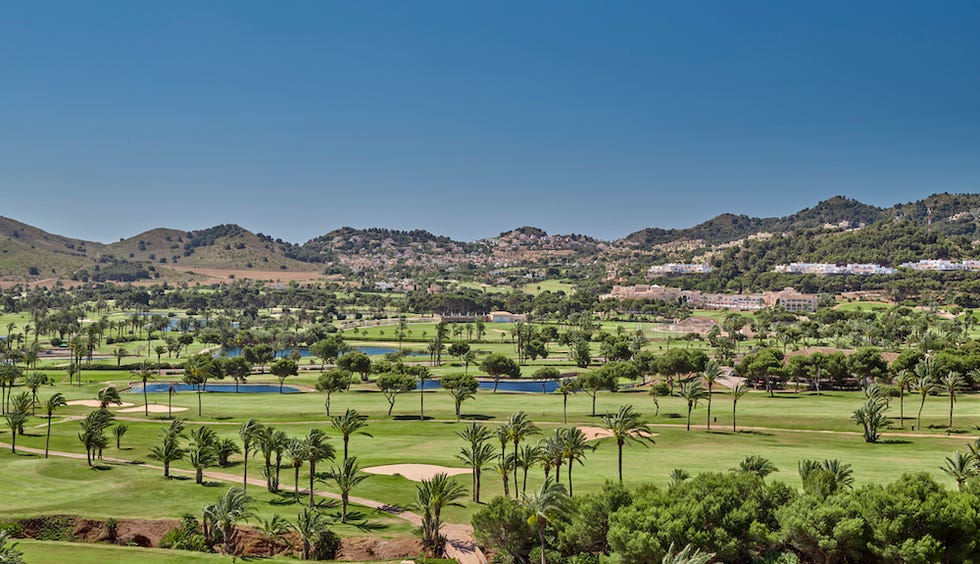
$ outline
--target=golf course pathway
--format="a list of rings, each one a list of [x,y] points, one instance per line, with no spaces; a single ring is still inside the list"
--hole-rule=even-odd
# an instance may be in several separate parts
[[[444,523],[441,528],[447,540],[445,548],[446,555],[457,560],[461,564],[487,564],[488,561],[473,539],[473,531],[471,526],[463,524]],[[416,526],[421,526],[421,516],[392,505],[364,498],[352,496],[348,499],[351,503],[379,510],[403,519]],[[135,466],[163,471],[163,467],[131,460],[113,457],[102,457],[101,461]],[[242,483],[242,478],[238,475],[222,472],[204,471],[204,477],[216,480],[237,483]],[[86,454],[51,450],[48,455],[66,458],[79,459],[86,459]],[[330,499],[340,500],[341,496],[332,492],[314,491],[315,495]],[[45,450],[29,447],[18,447],[18,451],[43,455]],[[171,472],[187,475],[195,475],[193,470],[171,468]],[[265,480],[249,479],[247,484],[262,487],[266,485]],[[10,443],[0,442],[0,448],[11,448]],[[308,489],[299,490],[308,494]]]

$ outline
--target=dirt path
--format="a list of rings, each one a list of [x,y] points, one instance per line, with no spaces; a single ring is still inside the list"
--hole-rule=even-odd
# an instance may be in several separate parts
[[[463,524],[444,523],[442,529],[447,539],[445,550],[448,556],[456,559],[462,564],[487,564],[488,561],[473,539],[471,526]],[[349,502],[382,511],[407,521],[415,526],[421,526],[421,517],[417,514],[392,505],[364,498],[351,496]],[[143,468],[162,471],[164,467],[115,457],[105,456],[100,461],[137,466]],[[242,477],[235,474],[213,471],[204,471],[203,476],[210,479],[235,483],[242,483]],[[86,454],[51,450],[48,455],[58,457],[85,460]],[[314,491],[317,496],[330,499],[340,500],[341,496],[332,492]],[[30,447],[18,447],[20,452],[44,455],[44,450]],[[193,476],[195,472],[191,470],[171,468],[172,473]],[[248,480],[248,485],[263,487],[266,485],[265,481],[253,478]],[[10,448],[11,444],[0,442],[0,448]],[[308,494],[309,489],[300,489],[301,492]]]

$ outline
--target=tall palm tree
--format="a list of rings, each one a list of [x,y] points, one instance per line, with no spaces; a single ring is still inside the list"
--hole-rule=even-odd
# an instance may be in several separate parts
[[[515,464],[523,470],[522,478],[521,493],[526,495],[527,478],[530,468],[539,462],[543,453],[543,449],[538,445],[534,445],[524,444],[517,450]],[[515,492],[517,488],[517,483],[515,480]]]
[[[938,391],[938,386],[936,382],[937,367],[931,359],[927,358],[916,364],[913,370],[915,377],[915,389],[920,395],[921,400],[917,416],[917,427],[922,431],[921,419],[921,415],[927,396]]]
[[[622,405],[616,413],[602,417],[602,426],[610,431],[617,444],[618,454],[618,470],[619,482],[622,483],[623,479],[622,463],[623,459],[623,447],[627,442],[631,442],[646,446],[654,443],[650,428],[643,420],[641,415],[633,409],[633,405]]]
[[[91,467],[92,454],[100,445],[106,442],[104,435],[104,430],[110,425],[113,418],[112,414],[106,410],[102,409],[98,409],[89,413],[80,423],[81,431],[77,436],[86,449],[86,454],[87,464]]]
[[[37,392],[40,387],[51,382],[47,375],[41,372],[33,372],[24,377],[23,384],[31,391],[32,401],[32,409],[31,413],[33,416],[36,412],[36,406],[38,405],[37,396]]]
[[[195,482],[202,485],[203,479],[203,471],[207,468],[216,465],[218,458],[216,450],[217,441],[218,441],[216,433],[207,426],[201,425],[192,430],[191,437],[193,443],[187,454],[188,461],[195,472]]]
[[[11,452],[16,454],[16,440],[18,432],[25,424],[28,418],[27,412],[17,411],[10,411],[4,415],[7,424],[11,431]]]
[[[568,514],[572,506],[570,497],[566,493],[564,486],[549,479],[545,480],[538,492],[523,496],[523,502],[525,509],[530,515],[527,522],[537,530],[540,546],[540,564],[546,564],[546,552],[545,533],[548,523],[557,518]]]
[[[898,375],[896,379],[896,384],[898,388],[900,401],[900,427],[904,429],[904,396],[906,392],[911,392],[914,388],[916,380],[913,372],[908,370],[902,370]]]
[[[243,489],[233,486],[214,504],[208,506],[207,512],[210,522],[221,530],[222,536],[222,546],[224,554],[230,554],[232,544],[236,531],[235,525],[241,521],[247,522],[250,518],[254,518],[255,514],[250,507],[251,500]]]
[[[331,479],[334,480],[341,495],[342,508],[341,515],[341,523],[347,523],[347,511],[349,503],[349,495],[352,489],[364,480],[368,478],[368,474],[362,473],[357,461],[357,457],[344,458],[341,465],[331,468],[328,474]]]
[[[144,398],[144,408],[145,416],[148,416],[148,408],[147,389],[149,380],[153,378],[153,373],[150,371],[147,363],[143,363],[140,368],[139,373],[142,386],[142,390]]]
[[[239,432],[239,436],[242,442],[243,446],[242,450],[244,459],[243,466],[243,490],[247,491],[247,483],[248,455],[255,447],[256,442],[263,426],[254,418],[250,418],[240,426]]]
[[[331,423],[332,427],[340,433],[343,439],[344,447],[344,460],[348,460],[348,446],[350,436],[356,432],[366,436],[371,437],[371,435],[365,432],[360,430],[367,426],[368,416],[359,414],[355,409],[347,409],[342,416],[333,417]]]
[[[732,413],[733,417],[732,422],[732,428],[734,433],[737,433],[736,418],[736,414],[737,402],[748,392],[748,388],[743,384],[736,384],[731,387],[730,391],[732,398]]]
[[[321,461],[326,460],[333,460],[335,456],[335,448],[327,442],[327,436],[322,430],[313,428],[309,431],[306,436],[301,439],[304,457],[309,466],[309,507],[314,507],[314,482],[316,471],[316,464]]]
[[[442,555],[443,547],[441,542],[441,511],[448,506],[462,506],[456,501],[467,495],[466,488],[456,482],[445,473],[440,473],[427,480],[423,480],[417,487],[415,506],[422,512],[422,523],[421,527],[423,547],[431,551],[438,556]]]
[[[540,428],[535,425],[525,411],[518,411],[510,416],[507,424],[510,440],[513,442],[514,450],[513,480],[515,492],[516,492],[518,480],[517,476],[518,468],[518,450],[520,442],[531,435],[540,434]]]
[[[66,406],[67,404],[66,400],[60,392],[56,392],[49,397],[44,404],[47,421],[46,437],[45,444],[45,458],[48,458],[51,432],[52,420],[54,412],[57,408]]]
[[[690,431],[691,414],[694,407],[703,399],[707,397],[707,393],[702,387],[700,381],[692,378],[682,384],[679,390],[679,394],[687,403],[687,431]]]
[[[471,422],[461,431],[456,434],[469,444],[461,448],[461,452],[456,457],[472,468],[472,489],[474,502],[479,503],[482,470],[488,467],[489,463],[496,455],[495,449],[489,444],[492,434],[485,425],[475,422]]]
[[[957,392],[961,391],[967,387],[967,383],[964,377],[958,372],[951,371],[940,379],[940,385],[945,392],[949,395],[949,415],[948,428],[953,428],[953,410]]]
[[[560,483],[561,475],[561,468],[563,460],[563,453],[561,441],[561,429],[556,429],[554,435],[547,437],[541,441],[542,455],[540,460],[544,471],[545,480],[549,477],[552,466],[555,468],[555,479],[556,483]]]
[[[170,466],[172,462],[180,460],[186,456],[187,452],[180,444],[180,439],[183,435],[184,426],[182,420],[178,419],[172,421],[169,427],[164,431],[161,444],[152,447],[148,456],[152,459],[162,462],[164,466],[164,478],[170,478]]]
[[[112,426],[112,433],[115,440],[117,449],[121,449],[121,440],[124,435],[128,432],[129,428],[127,424],[123,422],[119,422]]]
[[[299,503],[299,493],[298,486],[300,469],[305,462],[305,450],[303,441],[299,439],[291,439],[287,447],[287,454],[290,464],[294,471],[294,497],[296,502]]]
[[[573,393],[578,390],[577,380],[573,378],[560,378],[558,388],[555,390],[563,396],[563,424],[567,424],[567,402],[569,394]]]
[[[562,458],[567,461],[567,468],[568,488],[569,496],[573,495],[572,468],[576,462],[584,466],[584,459],[587,452],[596,448],[589,444],[583,432],[577,427],[560,429],[560,439],[562,450]]]
[[[706,363],[705,368],[702,372],[701,376],[707,388],[707,424],[706,429],[710,432],[711,420],[711,407],[713,386],[722,375],[722,369],[716,361],[712,360]]]
[[[507,445],[510,441],[511,433],[509,427],[509,422],[504,422],[495,429],[495,435],[500,444],[500,463],[503,464],[506,459],[506,453]],[[505,496],[508,496],[507,488],[505,486]],[[505,477],[505,485],[507,481]]]

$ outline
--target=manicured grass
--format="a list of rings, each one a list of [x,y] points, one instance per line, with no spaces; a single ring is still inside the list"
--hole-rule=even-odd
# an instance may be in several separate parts
[[[272,563],[296,563],[297,559],[280,557],[276,558],[246,559],[216,554],[173,550],[116,546],[112,545],[24,540],[19,540],[18,550],[24,553],[25,560],[32,564],[63,564],[69,562],[73,564],[97,564],[138,562],[142,564],[179,564],[200,562],[217,564],[250,561],[250,560]],[[400,562],[400,559],[389,561],[375,561],[371,564]]]

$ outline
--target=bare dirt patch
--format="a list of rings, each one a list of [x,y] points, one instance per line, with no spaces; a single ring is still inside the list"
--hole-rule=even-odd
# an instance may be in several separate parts
[[[168,413],[169,411],[178,412],[187,411],[188,408],[184,407],[175,407],[169,408],[165,405],[153,404],[149,404],[146,409],[151,413]],[[144,406],[136,406],[117,410],[122,413],[129,413],[144,412]]]
[[[336,560],[347,561],[357,561],[390,560],[404,558],[412,558],[423,553],[420,541],[414,537],[400,536],[388,539],[372,537],[345,538],[341,539],[341,544],[336,556]]]
[[[426,464],[395,464],[390,465],[371,467],[362,469],[366,473],[382,475],[399,475],[413,481],[420,481],[430,479],[437,474],[444,473],[451,476],[464,474],[472,472],[467,468],[457,468]]]
[[[67,406],[77,406],[92,407],[97,408],[101,406],[101,403],[97,400],[72,400],[67,402]],[[117,407],[130,407],[136,404],[124,402]]]
[[[581,426],[577,428],[582,431],[588,441],[612,437],[613,436],[611,431],[605,428],[588,426]],[[652,437],[657,435],[657,433],[644,434],[647,436]]]

